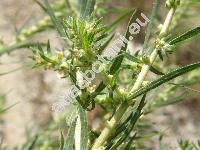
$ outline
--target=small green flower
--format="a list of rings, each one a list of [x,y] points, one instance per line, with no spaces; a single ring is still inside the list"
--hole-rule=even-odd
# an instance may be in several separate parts
[[[180,0],[167,0],[165,4],[165,6],[169,9],[173,8],[174,7],[178,7],[176,6],[180,5]]]
[[[55,54],[55,56],[57,60],[61,60],[62,59],[64,55],[63,51],[56,51]]]
[[[142,57],[142,61],[146,64],[150,64],[150,56],[148,54],[144,54]]]

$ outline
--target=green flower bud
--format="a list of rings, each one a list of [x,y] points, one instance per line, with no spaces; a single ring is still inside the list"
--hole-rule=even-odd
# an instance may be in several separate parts
[[[57,60],[61,60],[62,59],[64,55],[63,51],[57,51],[55,52],[56,58]]]
[[[162,39],[157,39],[155,42],[155,44],[161,46],[162,47],[166,44],[165,41],[161,40]]]
[[[165,6],[169,9],[173,8],[174,7],[178,7],[176,6],[180,5],[180,0],[167,0],[165,4]]]
[[[65,62],[62,62],[60,66],[60,68],[67,68],[68,66],[69,65]]]
[[[142,56],[142,60],[145,64],[149,64],[150,63],[150,59],[149,55],[146,54]]]

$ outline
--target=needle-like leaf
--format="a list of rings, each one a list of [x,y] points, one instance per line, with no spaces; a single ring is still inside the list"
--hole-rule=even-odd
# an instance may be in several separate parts
[[[50,54],[51,54],[51,48],[49,40],[48,39],[47,46],[47,53]]]
[[[33,0],[45,11],[43,12],[47,12],[47,8],[38,0]]]
[[[113,39],[114,35],[113,33],[100,47],[98,53],[101,54],[102,54],[102,53],[111,41]]]
[[[131,14],[132,14],[131,18],[129,22],[130,23],[131,23],[134,21],[132,20],[136,18],[134,18],[136,11],[136,9],[131,10],[125,11],[125,13],[124,13],[111,23],[110,25],[106,26],[106,31],[107,31],[113,28],[114,27],[121,21],[126,17]],[[128,27],[131,26],[130,25],[129,23],[129,26],[127,27],[127,31],[128,31]],[[130,32],[128,32],[125,33],[129,33],[130,35]]]
[[[153,25],[156,18],[157,11],[158,5],[158,0],[153,0],[153,6],[150,18],[150,21],[147,27],[146,32],[145,39],[143,47],[143,52],[145,52],[147,48],[148,44],[152,29],[153,29]]]
[[[95,7],[96,0],[87,0],[87,2],[84,13],[82,15],[83,19],[84,18],[91,15],[94,10],[94,5]],[[86,0],[82,0],[84,1]]]
[[[117,57],[110,68],[109,74],[114,75],[112,74],[116,74],[115,73],[120,67],[123,60],[124,56],[120,56],[122,57]],[[125,38],[128,39],[129,39],[130,36],[129,27],[133,21],[134,21],[135,17],[136,10],[134,10],[131,17],[129,22],[127,28],[125,35]],[[125,52],[127,48],[128,45],[129,44],[124,42],[125,46],[122,46],[120,52]]]
[[[152,107],[154,108],[158,108],[170,105],[177,103],[178,103],[184,100],[184,99],[187,95],[187,93],[183,93],[173,98],[170,98],[166,100],[162,100],[154,103]]]
[[[193,70],[200,67],[200,61],[197,62],[183,67],[182,67],[170,72],[165,75],[164,75],[161,77],[149,83],[135,92],[130,94],[127,99],[130,100],[135,98],[155,88],[173,79],[177,77]]]
[[[33,150],[35,145],[37,141],[39,136],[37,135],[35,135],[32,141],[29,145],[27,149],[28,150]]]
[[[124,52],[121,54],[125,56],[124,57],[133,62],[138,63],[142,63],[142,61],[138,58],[137,57],[130,54],[126,52]]]
[[[49,0],[45,0],[45,6],[44,7],[46,8],[47,12],[49,15],[52,21],[52,22],[57,30],[61,37],[67,37],[66,33],[64,29],[63,25],[59,19],[55,16],[54,11],[51,7],[48,1]]]
[[[123,60],[124,56],[119,56],[121,57],[116,58],[110,68],[109,73],[110,74],[112,75],[116,73],[120,67]],[[134,10],[133,12],[132,10],[132,15],[128,24],[127,29],[125,35],[126,38],[128,39],[130,35],[130,34],[129,30],[128,32],[130,24],[134,21],[135,17],[136,10]],[[98,93],[100,93],[106,86],[103,82],[103,80],[97,87],[95,91],[95,92],[92,93],[92,97],[94,97],[98,95]],[[128,44],[129,43],[124,43],[125,45],[125,47],[121,47],[120,53],[121,52],[125,52],[127,48]]]
[[[200,27],[197,27],[193,29],[177,37],[170,40],[169,43],[170,45],[174,45],[178,43],[186,40],[198,35],[200,32]]]
[[[79,111],[80,118],[81,124],[81,150],[86,150],[87,149],[88,139],[88,128],[87,124],[86,113],[84,109],[79,105],[78,109]]]
[[[164,73],[163,73],[156,68],[152,66],[150,67],[150,71],[158,75],[164,75]]]
[[[142,113],[142,110],[145,105],[145,101],[146,95],[145,93],[141,100],[135,111],[133,111],[133,113],[131,115],[130,125],[124,130],[123,131],[124,133],[121,137],[110,149],[110,150],[114,150],[118,148],[117,147],[125,141],[127,137],[129,137],[130,132],[132,131],[135,125]]]
[[[64,150],[72,150],[75,142],[74,139],[75,129],[76,123],[76,119],[71,125],[68,131],[68,133],[66,138],[65,147],[64,145]]]
[[[8,107],[3,109],[4,110],[0,110],[0,114],[4,113],[5,112],[18,104],[20,103],[18,102],[15,103],[9,106]]]
[[[79,4],[80,8],[80,16],[83,16],[85,12],[87,3],[88,0],[78,0],[78,2],[80,5]]]
[[[7,46],[0,48],[0,56],[6,53],[9,53],[15,50],[16,49],[26,48],[30,48],[30,47],[38,45],[38,43],[31,42],[27,41],[25,41],[25,42],[13,44],[14,45]],[[42,43],[40,43],[40,45],[45,45]]]

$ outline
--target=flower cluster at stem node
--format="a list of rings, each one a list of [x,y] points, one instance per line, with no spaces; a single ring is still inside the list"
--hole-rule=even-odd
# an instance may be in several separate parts
[[[167,0],[165,4],[166,8],[170,9],[173,8],[178,7],[176,6],[180,5],[180,0]]]

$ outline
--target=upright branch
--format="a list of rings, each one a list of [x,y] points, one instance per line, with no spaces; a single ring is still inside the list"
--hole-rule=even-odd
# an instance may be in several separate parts
[[[120,120],[127,109],[129,107],[128,102],[123,102],[119,107],[113,117],[108,121],[107,122],[105,127],[95,142],[92,148],[92,150],[97,150],[101,148],[104,144],[108,138],[114,131],[117,124]],[[158,50],[160,46],[160,44],[161,43],[157,42],[155,48],[151,54],[149,60],[150,58],[150,64],[144,64],[142,67],[141,71],[138,76],[137,80],[136,80],[134,85],[132,88],[130,93],[132,93],[139,89],[141,86],[150,69],[150,67],[154,62],[155,61],[158,54]],[[166,35],[168,31],[177,6],[179,5],[180,1],[181,0],[167,0],[166,5],[167,8],[169,8],[169,11],[167,15],[164,23],[160,32],[158,39],[161,40]]]

